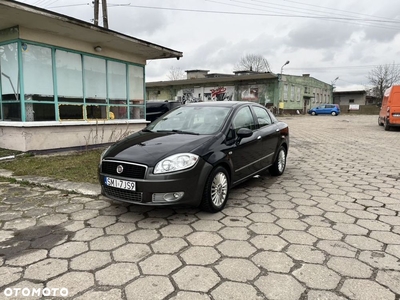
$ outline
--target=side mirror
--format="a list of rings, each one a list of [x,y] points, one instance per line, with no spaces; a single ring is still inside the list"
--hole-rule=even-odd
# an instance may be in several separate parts
[[[240,128],[237,133],[237,137],[238,137],[236,141],[237,146],[243,138],[251,137],[253,135],[253,131],[247,128]]]

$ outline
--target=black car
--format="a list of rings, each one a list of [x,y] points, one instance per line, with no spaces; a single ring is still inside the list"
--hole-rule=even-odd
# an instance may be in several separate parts
[[[277,177],[284,173],[289,144],[289,129],[286,123],[278,121],[270,111],[258,103],[227,101],[224,102],[213,102],[191,103],[173,109],[143,129],[114,144],[103,152],[99,167],[99,178],[103,195],[116,200],[145,205],[164,205],[185,204],[199,206],[204,210],[214,212],[220,211],[225,206],[230,188],[265,170]]]

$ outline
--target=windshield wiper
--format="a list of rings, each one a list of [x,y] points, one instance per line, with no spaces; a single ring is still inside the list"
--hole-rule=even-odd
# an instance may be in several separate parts
[[[157,130],[157,132],[171,132],[180,134],[184,134],[199,135],[199,133],[188,131],[186,131],[173,129],[171,130]]]
[[[152,130],[144,128],[144,129],[141,130],[144,132],[154,132]]]

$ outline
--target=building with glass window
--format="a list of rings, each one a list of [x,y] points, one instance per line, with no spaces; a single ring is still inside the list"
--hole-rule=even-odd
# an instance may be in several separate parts
[[[305,114],[310,108],[323,103],[332,103],[333,99],[332,95],[333,87],[329,84],[312,77],[308,73],[301,76],[284,74],[264,73],[249,71],[237,71],[232,74],[221,74],[209,73],[209,70],[187,70],[187,79],[170,81],[150,82],[146,82],[146,92],[148,100],[175,100],[184,103],[188,102],[207,101],[228,101],[232,100],[241,101],[250,101],[259,103],[271,109],[276,113],[292,114],[303,113]]]
[[[35,7],[12,1],[0,1],[0,148],[4,148],[25,151],[79,147],[112,142],[145,126],[145,66],[148,59],[180,58],[183,53],[138,39],[79,20]]]

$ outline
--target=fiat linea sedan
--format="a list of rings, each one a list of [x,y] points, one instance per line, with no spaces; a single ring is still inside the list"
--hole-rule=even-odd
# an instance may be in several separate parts
[[[168,112],[142,130],[131,135],[107,148],[101,156],[99,168],[99,178],[102,190],[102,194],[112,199],[136,204],[160,206],[181,204],[199,206],[203,210],[214,212],[222,210],[227,202],[229,191],[232,187],[255,175],[267,170],[274,176],[282,175],[285,169],[289,143],[289,130],[287,124],[278,121],[270,111],[261,105],[249,102],[222,101],[185,104]]]

